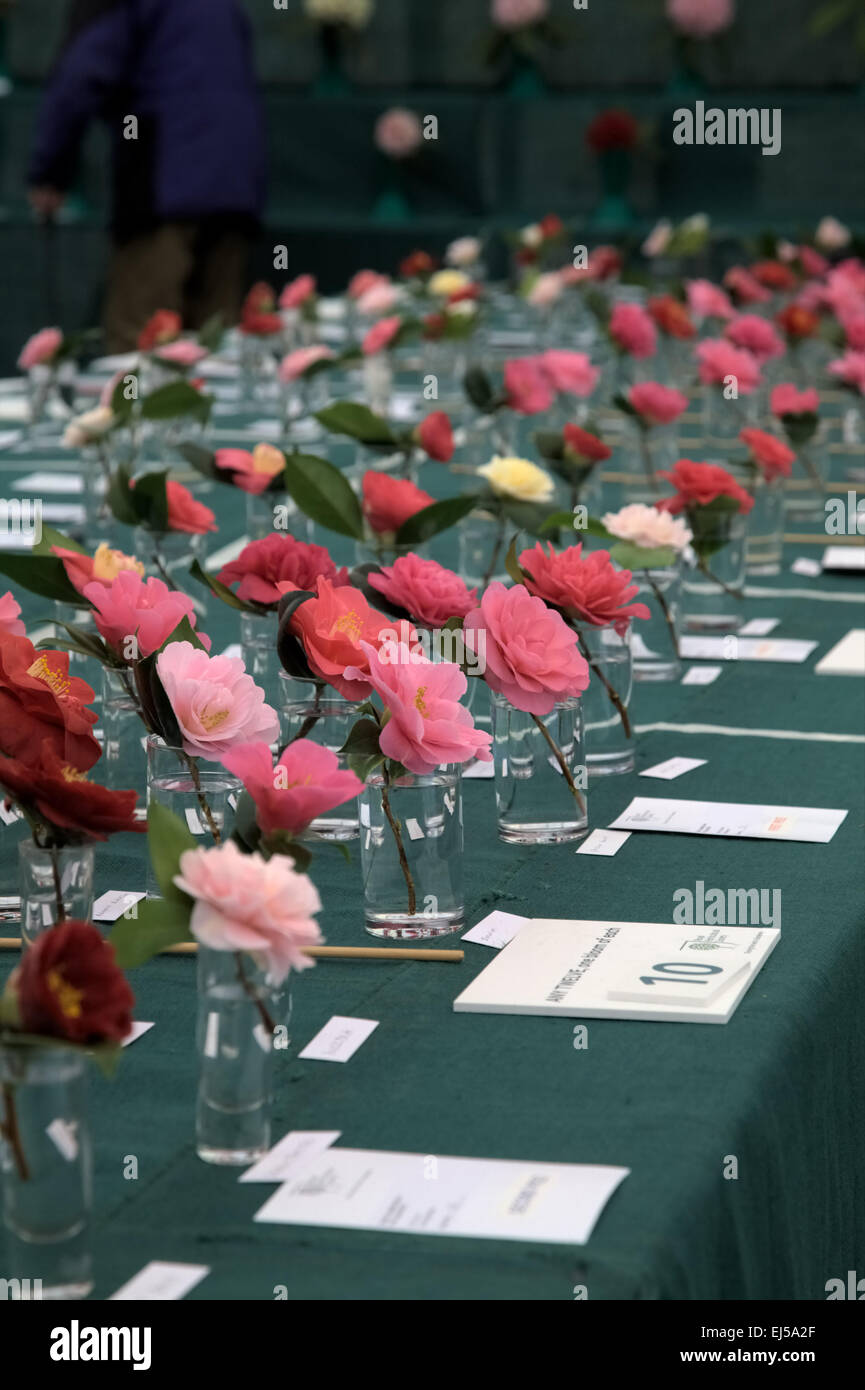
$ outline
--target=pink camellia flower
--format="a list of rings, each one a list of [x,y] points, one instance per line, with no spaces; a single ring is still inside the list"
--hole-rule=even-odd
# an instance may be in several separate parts
[[[517,413],[528,415],[541,413],[549,409],[554,400],[554,391],[538,357],[513,358],[505,363],[503,377],[508,406]]]
[[[28,339],[21,351],[18,360],[18,366],[22,371],[29,370],[36,366],[50,364],[55,358],[63,343],[63,333],[59,328],[51,327],[42,329]]]
[[[24,622],[19,619],[21,609],[10,590],[0,597],[0,632],[18,636],[24,636],[26,631]]]
[[[82,593],[93,606],[96,627],[106,642],[115,652],[129,660],[144,658],[157,651],[185,617],[195,629],[197,620],[192,600],[179,590],[172,590],[160,579],[153,577],[146,580],[136,573],[124,570],[108,585],[98,582],[86,585]],[[129,654],[127,644],[134,636],[136,643],[133,656]],[[197,635],[208,648],[211,640],[204,634]]]
[[[357,313],[364,317],[371,318],[390,313],[402,300],[402,293],[399,286],[395,284],[386,277],[380,276],[372,284],[357,297],[356,302]]]
[[[849,350],[858,351],[865,351],[865,307],[860,311],[845,311],[839,314],[839,321],[844,329],[846,346]]]
[[[719,465],[685,459],[679,459],[671,470],[659,472],[659,476],[667,480],[676,490],[676,497],[664,499],[658,503],[659,507],[675,515],[698,506],[707,506],[720,497],[729,497],[738,503],[739,514],[748,514],[754,506],[754,499],[740,485],[727,470]]]
[[[285,383],[290,382],[302,377],[314,366],[320,362],[334,359],[336,353],[325,345],[311,345],[306,347],[299,348],[283,357],[278,370],[279,379]]]
[[[636,359],[646,359],[654,356],[657,349],[657,331],[649,314],[638,304],[616,304],[613,310],[609,323],[609,333],[614,342],[620,349]]]
[[[433,503],[432,497],[409,480],[393,478],[386,474],[368,470],[364,476],[362,484],[363,499],[362,504],[364,515],[371,529],[378,534],[395,533],[406,520]]]
[[[735,311],[727,293],[708,279],[686,280],[686,294],[689,307],[694,317],[700,320],[711,318],[729,319],[734,317]]]
[[[736,346],[750,352],[760,365],[772,359],[783,356],[786,350],[785,344],[773,327],[766,319],[754,314],[742,314],[729,321],[724,330],[724,336]]]
[[[846,386],[857,391],[865,396],[865,352],[849,351],[828,364],[828,371]]]
[[[309,666],[316,678],[328,682],[348,700],[364,700],[371,693],[367,673],[346,680],[345,669],[363,670],[366,658],[361,646],[362,642],[378,647],[382,641],[381,632],[393,632],[393,620],[370,606],[362,592],[349,584],[336,585],[323,576],[316,581],[316,597],[302,602],[294,612],[289,625],[291,632],[301,642]],[[282,594],[292,592],[295,586],[283,582],[279,587]]]
[[[598,550],[582,556],[582,543],[556,553],[551,543],[548,553],[538,541],[533,549],[522,552],[519,558],[520,568],[532,578],[527,579],[528,590],[565,611],[576,621],[582,621],[594,626],[613,625],[620,635],[625,632],[632,618],[648,619],[651,613],[645,604],[631,602],[639,587],[631,582],[631,571],[615,569],[607,550]]]
[[[123,571],[129,571],[143,577],[145,572],[144,564],[118,550],[111,549],[106,542],[101,542],[93,556],[56,546],[52,546],[52,553],[62,560],[67,577],[78,592],[83,594],[87,585],[96,582],[108,586]]]
[[[263,742],[239,744],[224,754],[220,760],[228,771],[238,777],[255,803],[257,823],[265,837],[281,830],[297,836],[320,816],[358,795],[364,786],[354,773],[339,767],[339,760],[335,752],[302,737],[287,746],[274,766],[269,745]]]
[[[469,590],[458,575],[431,559],[423,559],[414,553],[396,558],[392,566],[383,566],[379,572],[369,572],[368,583],[388,601],[404,609],[415,621],[434,627],[442,627],[452,617],[464,617],[476,604],[477,589]]]
[[[798,258],[803,271],[807,277],[815,278],[823,275],[830,269],[830,262],[815,249],[807,245],[803,245],[798,248]]]
[[[636,384],[630,388],[627,398],[633,409],[646,421],[653,424],[668,424],[678,419],[688,406],[688,399],[682,392],[651,381]]]
[[[739,438],[748,447],[752,461],[760,468],[764,477],[767,481],[777,477],[790,477],[795,454],[784,444],[774,436],[758,428],[749,427],[741,430]]]
[[[594,392],[600,376],[600,368],[594,366],[587,353],[564,350],[550,349],[541,354],[537,360],[543,373],[555,391],[572,395],[581,398],[586,398]]]
[[[530,287],[526,296],[527,302],[537,308],[548,308],[560,298],[565,286],[558,272],[548,272],[538,276]]]
[[[784,383],[774,387],[770,395],[770,409],[773,415],[779,418],[789,414],[793,415],[818,413],[820,404],[819,393],[815,387],[800,391],[792,383]]]
[[[160,652],[156,661],[157,673],[170,703],[181,733],[184,749],[187,754],[218,762],[234,745],[263,739],[270,744],[279,736],[279,719],[275,711],[265,703],[264,693],[247,673],[242,660],[224,656],[212,656],[187,642],[171,642]]]
[[[431,773],[444,764],[463,763],[475,758],[491,762],[491,735],[476,729],[470,712],[460,701],[467,691],[467,678],[455,663],[432,663],[412,652],[404,642],[379,650],[367,643],[360,643],[367,657],[370,684],[382,700],[389,715],[380,735],[379,745],[384,756],[397,761],[410,771],[420,775]],[[363,673],[348,667],[346,677],[350,679]]]
[[[728,385],[728,378],[734,378],[739,394],[750,394],[761,384],[762,380],[759,363],[749,351],[735,347],[723,339],[707,339],[697,345],[696,352],[699,364],[699,380],[704,384],[718,386]]]
[[[534,25],[547,16],[549,9],[549,0],[492,0],[491,9],[493,22],[499,28],[510,31]]]
[[[581,694],[589,684],[588,664],[578,651],[576,636],[561,616],[521,584],[508,588],[496,581],[485,590],[479,607],[468,614],[463,624],[467,649],[486,656],[484,678],[491,689],[501,694],[515,707],[536,715],[548,714],[558,701]]]
[[[209,351],[191,339],[179,339],[154,349],[154,355],[159,359],[183,367],[193,367],[209,355]]]
[[[368,291],[376,286],[390,284],[389,276],[372,270],[366,269],[356,272],[349,283],[347,290],[348,297],[354,300],[358,299]]]
[[[370,328],[364,337],[361,344],[362,352],[365,356],[370,356],[383,351],[392,343],[397,336],[402,326],[402,320],[399,315],[394,315],[380,320]]]
[[[215,848],[186,850],[179,860],[180,871],[173,882],[195,901],[189,924],[193,936],[210,950],[246,952],[262,959],[276,984],[284,980],[292,969],[300,971],[314,964],[314,960],[304,954],[304,948],[320,944],[322,937],[314,915],[322,908],[318,892],[308,876],[297,872],[288,856],[275,855],[267,861],[259,854],[244,855],[231,840]]]
[[[196,499],[186,487],[175,481],[168,479],[165,484],[167,505],[167,531],[191,534],[204,534],[218,530],[214,512]],[[129,485],[134,488],[136,480],[132,479]]]
[[[252,453],[242,449],[230,448],[217,450],[214,455],[214,463],[217,468],[232,475],[231,482],[243,491],[257,495],[268,489],[275,477],[285,470],[285,456],[274,446],[260,442]]]
[[[374,132],[374,139],[377,148],[390,158],[399,160],[411,157],[420,148],[423,138],[423,127],[419,116],[414,112],[405,108],[395,107],[383,113],[376,122]]]
[[[673,26],[686,37],[700,40],[710,38],[730,27],[735,17],[735,0],[666,0],[666,14]]]
[[[449,462],[453,456],[455,446],[452,426],[448,415],[443,411],[435,411],[425,417],[415,429],[414,434],[415,439],[431,459],[440,462]]]
[[[766,302],[771,299],[771,292],[763,287],[750,271],[741,266],[733,266],[723,276],[723,283],[735,298],[736,302],[742,305],[747,305]]]
[[[229,586],[238,583],[236,592],[239,599],[275,607],[285,590],[279,586],[287,584],[298,590],[315,591],[317,579],[322,576],[339,585],[349,584],[348,571],[344,568],[338,570],[325,547],[300,541],[285,533],[275,532],[246,545],[237,558],[221,568],[217,576],[219,582]]]
[[[315,295],[317,287],[316,278],[310,274],[302,274],[284,287],[278,302],[281,309],[288,310],[298,308]]]

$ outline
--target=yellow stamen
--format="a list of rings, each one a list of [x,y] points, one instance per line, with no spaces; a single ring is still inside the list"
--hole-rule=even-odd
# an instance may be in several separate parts
[[[53,670],[43,654],[28,668],[27,674],[32,677],[43,681],[59,696],[66,695],[70,689],[72,681],[61,672]]]
[[[355,611],[350,611],[341,615],[335,622],[331,630],[331,636],[338,632],[348,635],[352,641],[357,641],[363,630],[363,619]]]
[[[424,699],[427,687],[425,685],[419,687],[416,693],[414,702],[417,709],[424,718],[430,713]]]
[[[62,770],[62,777],[67,782],[83,782],[87,781],[86,774],[69,765],[65,765]]]
[[[49,988],[57,998],[62,1014],[68,1018],[79,1018],[82,1013],[81,1003],[84,997],[83,991],[78,990],[67,981],[58,969],[48,971],[46,979]]]
[[[219,710],[214,712],[207,711],[201,715],[201,723],[205,730],[209,732],[218,727],[229,717],[229,710]]]

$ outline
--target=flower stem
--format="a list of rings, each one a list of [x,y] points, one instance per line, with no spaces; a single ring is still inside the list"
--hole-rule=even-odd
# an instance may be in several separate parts
[[[288,746],[300,739],[305,739],[318,723],[321,717],[321,700],[323,692],[323,685],[316,683],[315,694],[312,709],[303,721],[298,731],[289,741]]]
[[[56,846],[50,845],[48,851],[51,864],[57,910],[57,924],[62,924],[66,919],[66,912],[63,898],[61,881]]]
[[[5,1081],[2,1088],[3,1104],[3,1116],[0,1122],[0,1133],[10,1148],[20,1180],[27,1181],[30,1177],[30,1171],[23,1150],[15,1105],[15,1090],[12,1083]]]
[[[562,751],[553,738],[543,720],[538,715],[531,715],[534,721],[551,750],[555,758],[569,788],[578,804],[580,810],[583,814],[587,813],[585,800],[575,782],[573,776]]]
[[[581,651],[591,670],[597,677],[603,686],[609,698],[619,714],[622,724],[625,737],[630,739],[632,735],[632,730],[627,710],[619,695],[591,655],[582,634],[578,632],[578,642]]]
[[[221,841],[221,834],[216,822],[212,811],[202,790],[199,770],[195,758],[181,751],[178,755],[188,768],[196,793],[199,804],[215,844],[219,845]]]
[[[744,594],[743,590],[736,590],[721,580],[710,570],[704,557],[697,553],[697,566],[701,573],[712,582],[720,587],[722,591],[739,601],[743,600]]]
[[[644,426],[640,431],[640,453],[645,473],[651,490],[656,493],[658,492],[658,482],[654,471],[649,444],[649,438],[648,431]]]
[[[244,971],[242,954],[238,951],[235,955],[237,967],[237,977],[244,991],[254,1005],[261,1018],[263,1025],[271,1037],[275,1032],[276,1025],[263,1000],[259,997]]]
[[[650,571],[646,570],[646,576],[649,586],[661,609],[669,631],[674,655],[677,659],[679,658],[678,637],[669,606],[662,591],[653,578]]]
[[[496,537],[488,567],[482,580],[481,588],[485,589],[491,581],[496,571],[501,550],[504,541],[505,529],[505,520],[503,515],[498,519],[498,528]]]
[[[388,789],[390,784],[390,777],[386,765],[383,768],[384,784],[381,791],[382,807],[393,833],[402,872],[406,883],[408,895],[408,915],[413,917],[416,913],[416,891],[406,854],[399,820],[394,816],[390,801]]]
[[[171,578],[166,565],[160,553],[158,545],[154,540],[154,549],[151,558],[154,565],[169,589],[176,591],[176,586]]]

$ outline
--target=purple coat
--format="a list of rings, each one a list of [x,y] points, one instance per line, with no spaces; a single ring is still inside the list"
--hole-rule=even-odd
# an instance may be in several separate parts
[[[113,144],[115,233],[125,237],[164,221],[231,215],[257,218],[263,210],[265,186],[264,118],[253,69],[249,21],[238,0],[73,0],[66,42],[49,83],[38,118],[29,174],[30,185],[68,189],[74,180],[81,143],[88,123],[96,116],[107,121]],[[125,118],[137,117],[137,139],[124,138],[124,132],[134,128]]]

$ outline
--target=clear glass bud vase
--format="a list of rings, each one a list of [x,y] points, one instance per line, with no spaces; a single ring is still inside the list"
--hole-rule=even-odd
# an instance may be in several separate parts
[[[725,513],[711,519],[699,519],[699,515],[689,515],[689,524],[694,532],[694,563],[685,571],[683,600],[685,632],[722,634],[737,631],[742,621],[742,605],[745,581],[745,550],[747,518],[737,513]]]
[[[276,612],[262,614],[242,613],[240,621],[241,654],[247,672],[259,687],[265,691],[266,701],[272,708],[277,708],[281,690],[280,677],[282,670],[277,651],[278,622]]]
[[[636,682],[675,682],[681,674],[679,647],[681,616],[681,566],[677,564],[666,568],[633,571],[633,579],[639,585],[636,600],[646,603],[651,615],[648,620],[640,620],[632,632],[633,677]]]
[[[146,729],[138,713],[138,705],[131,670],[102,668],[102,726],[104,734],[103,755],[99,765],[100,782],[113,789],[133,788],[143,796],[146,790]]]
[[[199,1075],[196,1109],[196,1142],[198,1157],[211,1164],[245,1166],[257,1160],[270,1148],[274,1033],[288,1012],[284,1000],[285,992],[251,956],[228,951],[216,951],[199,945],[197,1036]]]
[[[761,477],[752,482],[754,506],[747,520],[746,545],[746,574],[756,576],[778,575],[781,571],[785,517],[785,478],[779,477],[767,480]]]
[[[83,1053],[64,1048],[0,1046],[0,1173],[2,1177],[2,1201],[4,1258],[0,1264],[9,1297],[16,1300],[71,1300],[85,1298],[93,1288],[90,1242],[92,1195],[92,1158],[86,1108],[86,1058]]]
[[[346,742],[353,725],[359,717],[359,705],[344,698],[331,686],[323,682],[297,680],[282,671],[279,678],[280,692],[279,704],[282,744],[287,745],[301,738],[308,739],[338,754]],[[304,833],[303,838],[333,841],[345,841],[356,839],[359,831],[359,822],[355,803],[346,803],[332,812],[313,821]],[[347,767],[345,760],[340,758],[340,767]]]
[[[571,842],[587,834],[587,773],[584,756],[582,703],[577,697],[557,703],[549,714],[538,717],[516,708],[503,696],[494,692],[491,697],[497,810],[499,838],[508,843],[526,844]]]
[[[26,947],[49,928],[66,919],[89,921],[93,906],[94,847],[90,845],[52,848],[42,848],[30,840],[23,840],[18,845],[22,943]]]
[[[183,749],[168,746],[156,735],[147,735],[147,805],[157,802],[172,811],[199,840],[201,848],[210,848],[230,837],[239,795],[242,789],[240,781],[219,764],[201,761],[186,754]],[[152,867],[148,861],[147,890],[149,897],[160,897]]]
[[[407,773],[396,779],[378,772],[369,777],[359,799],[361,833],[360,837],[366,929],[372,936],[406,940],[432,938],[456,932],[464,923],[462,864],[464,848],[460,768],[448,766],[426,775]]]
[[[580,648],[590,666],[590,684],[582,697],[585,726],[586,762],[589,776],[627,773],[633,770],[635,758],[635,740],[629,708],[633,682],[632,637],[630,624],[621,633],[613,626],[585,626],[580,629]]]

